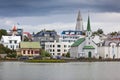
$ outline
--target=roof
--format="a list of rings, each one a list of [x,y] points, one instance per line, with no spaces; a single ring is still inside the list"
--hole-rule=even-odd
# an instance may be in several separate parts
[[[92,46],[84,46],[83,49],[96,49]]]
[[[80,45],[81,43],[85,41],[85,38],[81,38],[79,39],[72,44],[71,47],[75,47]]]
[[[17,27],[15,25],[12,30],[15,31],[17,31]]]
[[[21,40],[21,37],[19,36],[2,36],[1,40],[2,39],[3,42],[4,40],[4,43],[9,43],[9,40],[17,40],[18,44]]]
[[[91,31],[90,22],[89,15],[88,17],[87,27],[87,31]]]
[[[21,42],[20,44],[20,48],[41,48],[40,43],[38,42]]]
[[[34,35],[34,37],[45,37],[43,36],[47,35],[51,37],[53,37],[57,36],[57,32],[53,30],[45,30],[41,31]]]
[[[65,35],[72,35],[70,34],[75,35],[82,35],[82,31],[70,30],[65,30],[60,34]]]

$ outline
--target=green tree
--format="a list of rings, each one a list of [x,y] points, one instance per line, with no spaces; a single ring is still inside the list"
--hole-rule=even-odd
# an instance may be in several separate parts
[[[0,40],[2,36],[3,35],[7,35],[7,31],[3,29],[1,29],[0,32]]]
[[[66,57],[70,57],[70,54],[69,51],[66,55]]]
[[[103,30],[102,29],[98,29],[97,32],[99,34],[103,34]]]
[[[11,53],[12,53],[12,50],[8,49],[10,48],[4,47],[1,43],[0,45],[0,54],[3,54],[8,53],[6,54]]]
[[[46,52],[48,51],[42,50],[41,55],[43,57],[51,57],[50,53]]]

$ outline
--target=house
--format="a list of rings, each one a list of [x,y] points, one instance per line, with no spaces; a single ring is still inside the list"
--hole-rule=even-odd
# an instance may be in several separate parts
[[[106,58],[116,59],[120,59],[120,41],[118,40],[111,40],[113,39],[109,40],[111,39],[108,39],[104,40],[104,41],[99,43],[98,50],[98,51],[100,57],[105,59]]]
[[[10,49],[13,50],[19,49],[19,44],[21,41],[21,37],[20,36],[16,36],[12,35],[13,36],[2,36],[1,40],[1,44],[5,45],[3,46],[8,48]]]
[[[17,55],[28,56],[39,56],[40,54],[41,49],[40,51],[41,48],[40,43],[38,42],[20,42],[20,54]]]
[[[59,39],[59,37],[56,31],[52,30],[43,30],[39,32],[33,36],[33,41],[41,42],[40,43],[41,46],[44,50],[45,48],[45,42],[54,42],[54,40],[58,41]]]
[[[66,55],[68,53],[71,46],[72,45],[68,42],[59,42],[53,41],[55,42],[46,42],[45,45],[45,50],[51,54],[54,58],[59,57],[63,56],[61,55]]]
[[[21,36],[19,35],[20,36],[16,35],[17,33],[17,29],[15,25],[11,31],[11,34],[13,35],[9,35],[5,36],[3,35],[1,38],[1,44],[5,45],[3,46],[6,47],[12,50],[16,50],[19,49],[19,44],[21,41]]]
[[[86,58],[92,58],[97,56],[97,46],[93,40],[92,39],[92,33],[90,25],[90,19],[88,15],[88,20],[86,33],[86,37],[85,38],[81,38],[79,39],[71,45],[70,53],[70,57],[75,58],[85,57]]]

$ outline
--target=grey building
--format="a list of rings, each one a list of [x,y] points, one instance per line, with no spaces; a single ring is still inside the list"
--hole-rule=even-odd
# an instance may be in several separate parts
[[[42,46],[43,50],[45,47],[45,42],[54,42],[54,40],[59,41],[59,36],[55,30],[43,30],[39,32],[33,36],[33,41],[39,41],[41,46]]]

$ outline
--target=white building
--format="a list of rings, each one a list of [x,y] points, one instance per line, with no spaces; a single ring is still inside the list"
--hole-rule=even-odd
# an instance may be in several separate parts
[[[8,47],[9,49],[14,50],[19,49],[19,44],[21,41],[21,36],[16,36],[17,32],[17,29],[15,25],[12,30],[12,35],[10,36],[2,36],[1,39],[1,44],[5,45],[4,46],[4,47]]]
[[[77,41],[72,44],[70,51],[70,56],[73,58],[77,58],[84,57],[89,58],[87,57],[92,58],[97,56],[97,45],[93,42],[92,37],[92,33],[90,25],[90,20],[88,16],[88,22],[87,26],[86,37],[85,38],[81,38],[77,40]]]
[[[19,36],[2,36],[1,40],[1,44],[2,44],[6,47],[11,48],[9,49],[13,50],[19,49],[19,44],[21,41],[21,37]]]
[[[118,59],[120,58],[120,41],[118,40],[105,40],[99,44],[98,48],[98,52],[100,57],[105,58]]]
[[[62,55],[68,53],[66,52],[70,52],[69,51],[71,44],[67,42],[59,42],[53,41],[55,42],[46,42],[45,45],[45,50],[49,52],[49,54],[50,52],[53,57],[62,56]]]

